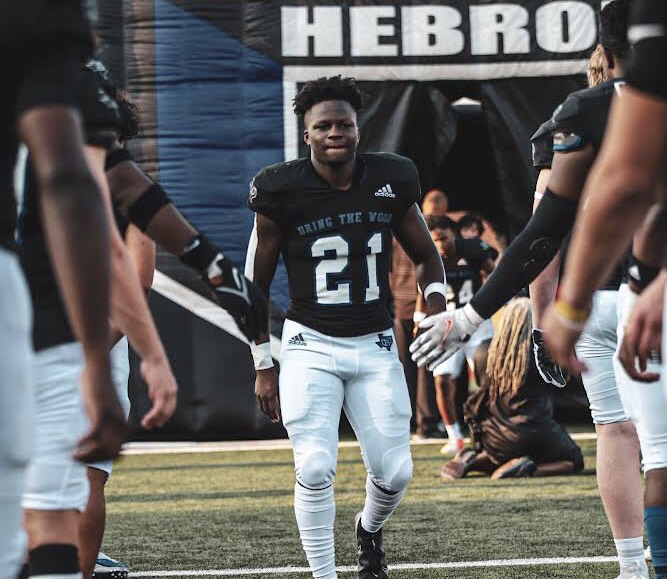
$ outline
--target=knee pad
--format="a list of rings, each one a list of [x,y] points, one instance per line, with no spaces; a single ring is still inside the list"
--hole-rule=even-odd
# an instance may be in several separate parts
[[[309,489],[322,489],[332,484],[335,476],[336,470],[335,460],[327,450],[319,450],[307,454],[300,465],[297,465],[296,473],[297,481],[303,486]]]
[[[391,493],[397,493],[406,489],[412,477],[413,469],[413,463],[408,449],[408,453],[402,453],[399,455],[395,453],[387,453],[384,458],[382,472],[372,472],[371,475],[373,479],[379,487]]]

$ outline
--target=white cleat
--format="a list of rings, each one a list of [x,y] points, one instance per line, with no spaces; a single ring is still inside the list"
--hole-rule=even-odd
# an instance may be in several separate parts
[[[621,574],[615,579],[649,579],[649,574],[647,566],[644,561],[640,562],[636,561],[628,565],[621,567]]]

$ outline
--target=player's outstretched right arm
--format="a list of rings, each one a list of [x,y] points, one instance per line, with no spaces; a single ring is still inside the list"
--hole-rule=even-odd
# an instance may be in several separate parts
[[[158,183],[153,182],[139,167],[124,149],[117,149],[107,159],[107,176],[113,200],[126,217],[149,237],[184,263],[199,272],[212,291],[219,304],[232,315],[239,329],[250,342],[256,340],[265,327],[263,321],[267,315],[268,307],[261,293],[214,244],[196,230],[181,214]]]
[[[247,253],[245,271],[247,277],[253,280],[262,293],[268,304],[270,293],[270,286],[274,276],[282,242],[282,235],[279,225],[267,216],[257,213]],[[251,347],[256,374],[255,391],[259,406],[264,413],[274,422],[280,421],[280,407],[278,391],[278,377],[273,364],[270,346],[270,335],[268,331],[268,315],[266,325],[267,330]]]

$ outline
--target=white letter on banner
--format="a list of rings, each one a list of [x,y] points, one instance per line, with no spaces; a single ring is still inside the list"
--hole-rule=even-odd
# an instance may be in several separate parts
[[[557,53],[577,52],[589,49],[595,44],[597,37],[597,32],[595,12],[591,6],[582,1],[555,1],[542,6],[536,10],[536,42],[544,50]]]
[[[524,27],[528,24],[529,18],[528,11],[521,6],[509,4],[495,4],[486,6],[470,6],[471,51],[472,55],[495,55],[500,53],[498,34],[503,36],[503,54],[509,54],[530,53],[530,34]]]
[[[464,50],[465,40],[463,33],[457,29],[462,24],[462,16],[457,9],[447,6],[405,6],[401,8],[402,43],[404,56],[449,55],[458,54]]]
[[[309,57],[309,37],[314,39],[314,57],[339,57],[343,55],[342,8],[334,6],[326,6],[313,7],[313,23],[308,22],[308,6],[282,6],[281,11],[282,55],[288,57]]]
[[[395,6],[354,6],[349,8],[350,16],[351,55],[356,57],[367,56],[396,56],[399,48],[394,44],[379,44],[379,38],[383,36],[395,36],[395,24],[379,24],[379,18],[394,18],[396,14]]]

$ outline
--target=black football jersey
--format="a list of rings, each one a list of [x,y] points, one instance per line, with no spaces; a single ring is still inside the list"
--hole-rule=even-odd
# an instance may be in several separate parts
[[[76,339],[70,325],[49,255],[43,230],[41,213],[38,199],[37,180],[28,158],[25,171],[23,199],[19,216],[16,236],[19,256],[26,278],[30,292],[34,314],[33,331],[33,346],[36,351],[74,341]],[[114,210],[118,228],[124,234],[128,223]]]
[[[455,239],[456,255],[443,261],[445,267],[447,283],[447,310],[453,310],[463,306],[469,302],[482,285],[481,270],[482,265],[490,256],[491,247],[480,239],[474,238],[470,239]]]
[[[663,100],[667,99],[667,79],[664,72],[667,67],[667,2],[663,0],[638,0],[633,3],[632,12],[628,29],[628,37],[633,47],[627,62],[627,81],[630,86]]]
[[[597,156],[605,131],[613,95],[622,89],[623,80],[608,80],[597,86],[571,93],[562,104],[557,107],[550,120],[542,124],[531,140],[533,147],[533,165],[540,168],[549,168],[555,152],[565,153],[581,149],[588,144],[592,145]],[[624,265],[619,263],[604,286],[606,289],[617,288],[623,276]],[[569,245],[570,235],[563,244],[562,252],[566,255]],[[548,142],[552,142],[552,153],[549,159],[547,148]]]
[[[421,197],[416,167],[409,159],[390,153],[358,154],[358,167],[353,186],[347,192],[332,188],[314,169],[309,159],[301,159],[266,167],[251,182],[248,206],[254,211],[269,217],[281,227],[283,240],[282,251],[288,275],[290,297],[287,318],[331,336],[356,336],[385,330],[393,325],[388,309],[388,273],[390,268],[392,232],[406,212]]]

